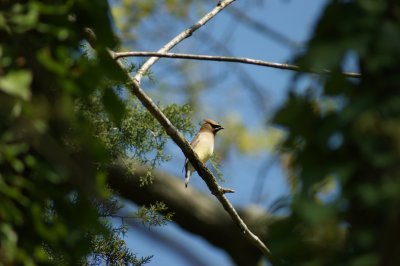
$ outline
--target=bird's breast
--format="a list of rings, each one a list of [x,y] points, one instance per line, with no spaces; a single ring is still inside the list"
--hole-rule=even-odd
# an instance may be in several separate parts
[[[201,134],[199,137],[199,141],[194,150],[198,156],[200,160],[204,163],[208,160],[213,153],[214,147],[214,137],[212,134],[211,136],[207,134]]]

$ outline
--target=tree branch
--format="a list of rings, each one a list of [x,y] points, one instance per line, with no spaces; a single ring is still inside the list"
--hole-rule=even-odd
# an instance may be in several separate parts
[[[235,222],[245,237],[255,245],[266,255],[270,254],[270,251],[264,243],[254,234],[250,230],[240,217],[233,206],[224,194],[226,191],[218,185],[216,179],[210,171],[200,161],[195,153],[190,146],[190,145],[180,132],[176,129],[165,115],[152,100],[143,90],[135,78],[131,76],[125,71],[128,79],[131,84],[131,91],[141,102],[146,108],[159,122],[164,128],[166,132],[179,147],[194,167],[202,179],[204,180],[212,194],[218,199],[224,208]],[[123,64],[117,60],[116,62],[122,70],[126,70]],[[112,51],[109,56],[113,56]]]
[[[331,70],[322,70],[305,68],[295,65],[278,63],[247,58],[237,57],[220,56],[202,55],[189,54],[173,53],[155,52],[141,51],[132,51],[130,52],[114,52],[114,58],[117,59],[127,57],[149,57],[158,59],[162,57],[166,58],[185,59],[201,60],[210,61],[214,61],[233,62],[254,65],[262,66],[267,67],[290,70],[299,72],[303,72],[319,74],[332,74]],[[347,77],[356,78],[361,78],[361,74],[354,72],[342,72],[341,74]]]
[[[189,37],[198,29],[204,25],[226,7],[236,0],[222,0],[218,2],[216,7],[200,19],[197,23],[183,31],[162,47],[158,52],[163,53],[168,51],[185,39]],[[155,56],[150,58],[140,67],[135,76],[135,78],[138,82],[140,84],[141,79],[143,76],[150,68],[155,62],[159,60],[159,56]]]
[[[226,191],[218,185],[216,179],[210,171],[200,161],[197,155],[192,149],[190,145],[180,132],[176,129],[165,115],[152,100],[143,90],[140,86],[139,82],[141,78],[142,74],[139,74],[133,77],[127,72],[124,65],[117,59],[115,62],[126,75],[127,80],[130,84],[131,91],[160,124],[163,126],[166,132],[179,147],[203,180],[204,180],[212,194],[217,198],[239,228],[244,236],[260,250],[264,255],[270,255],[270,251],[266,245],[252,232],[243,221],[233,206],[224,194]],[[161,49],[162,50],[168,50],[187,37],[193,32],[203,25],[234,0],[223,0],[218,3],[217,7],[216,7],[193,26],[180,34]],[[91,46],[95,48],[96,35],[89,27],[84,29]],[[142,66],[141,71],[147,71],[159,58],[151,58]],[[109,49],[108,50],[109,56],[115,59],[115,53]]]
[[[185,189],[180,179],[174,176],[158,171],[151,171],[154,178],[153,184],[141,188],[139,178],[147,173],[147,168],[143,167],[136,168],[134,174],[127,174],[128,170],[121,164],[116,164],[108,169],[109,175],[108,180],[109,186],[122,197],[139,205],[148,205],[157,200],[164,202],[168,207],[168,211],[174,212],[173,221],[185,230],[200,236],[207,240],[210,243],[222,249],[227,252],[237,265],[257,265],[260,259],[262,254],[256,246],[251,243],[236,230],[236,224],[218,203],[210,196],[191,188]],[[266,239],[267,235],[267,228],[271,223],[275,221],[274,217],[269,215],[263,210],[251,207],[247,207],[239,211],[245,221],[262,239]],[[270,254],[268,258],[272,261]]]

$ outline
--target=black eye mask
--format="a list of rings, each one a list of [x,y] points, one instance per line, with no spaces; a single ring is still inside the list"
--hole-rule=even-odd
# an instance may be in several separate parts
[[[214,128],[212,129],[216,129],[218,130],[225,129],[221,126],[219,125],[210,125]]]

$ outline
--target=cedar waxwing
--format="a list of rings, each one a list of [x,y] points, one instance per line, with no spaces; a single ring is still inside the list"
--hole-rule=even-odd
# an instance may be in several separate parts
[[[195,136],[190,145],[199,158],[202,163],[206,163],[213,153],[215,136],[218,131],[224,129],[223,127],[213,120],[209,119],[205,119],[200,129],[199,133]],[[186,158],[185,165],[185,188],[188,185],[190,177],[195,170],[191,163]]]

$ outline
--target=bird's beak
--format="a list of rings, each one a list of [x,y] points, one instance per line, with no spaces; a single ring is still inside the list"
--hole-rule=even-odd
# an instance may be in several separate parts
[[[219,131],[225,128],[221,126],[217,128],[217,131]]]

